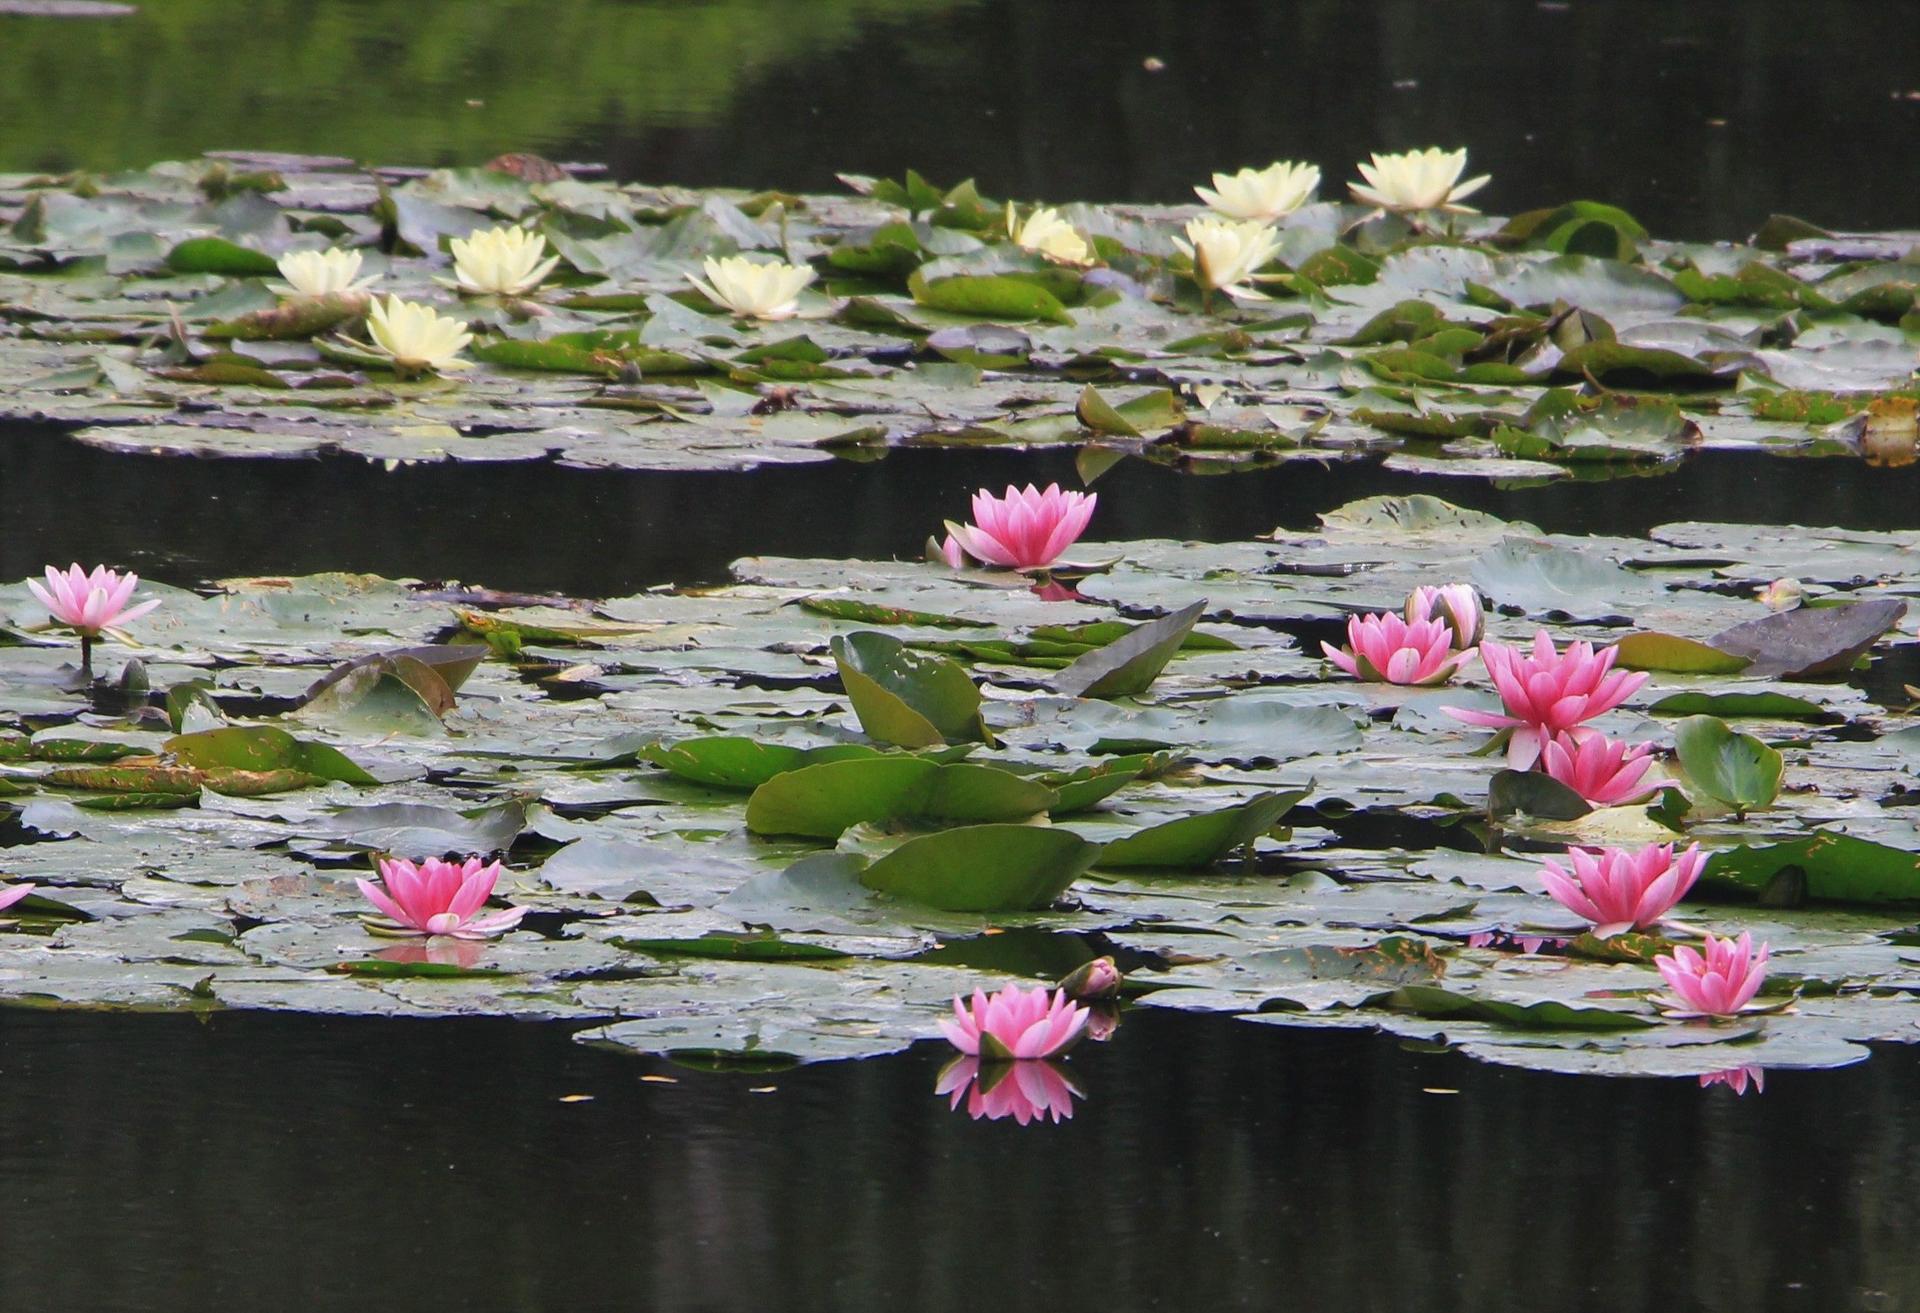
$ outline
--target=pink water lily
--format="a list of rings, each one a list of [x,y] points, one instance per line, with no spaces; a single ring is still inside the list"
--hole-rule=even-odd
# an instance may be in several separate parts
[[[968,1115],[974,1119],[998,1120],[1011,1117],[1023,1126],[1039,1119],[1057,1123],[1073,1117],[1075,1097],[1085,1096],[1054,1063],[1034,1059],[991,1065],[983,1072],[979,1058],[961,1056],[940,1073],[934,1092],[950,1097],[950,1108],[958,1109],[964,1099]]]
[[[45,567],[45,586],[35,579],[27,581],[28,590],[46,607],[52,619],[90,640],[108,629],[139,619],[159,606],[160,599],[149,599],[131,606],[127,605],[139,583],[139,575],[129,572],[123,575],[101,565],[88,572],[75,562],[64,572],[51,565]]]
[[[1750,1064],[1701,1074],[1698,1079],[1699,1086],[1704,1088],[1717,1084],[1726,1084],[1738,1096],[1743,1096],[1747,1091],[1750,1083],[1756,1094],[1764,1091],[1764,1067],[1756,1064]]]
[[[1423,619],[1411,623],[1389,612],[1349,617],[1347,649],[1337,649],[1323,641],[1322,648],[1329,661],[1347,673],[1365,681],[1401,685],[1432,686],[1446,683],[1475,654],[1474,650],[1453,653],[1453,632],[1445,622]]]
[[[1573,846],[1566,849],[1571,871],[1548,858],[1540,875],[1547,892],[1568,909],[1593,923],[1593,934],[1602,939],[1633,929],[1646,930],[1655,926],[1694,885],[1707,859],[1696,842],[1675,858],[1673,844],[1649,844],[1634,852],[1613,846],[1591,851]]]
[[[1531,656],[1523,656],[1518,648],[1490,641],[1480,644],[1480,655],[1504,705],[1504,714],[1465,708],[1442,708],[1451,716],[1466,723],[1513,730],[1507,749],[1508,766],[1517,770],[1529,769],[1540,757],[1548,740],[1620,705],[1649,679],[1645,672],[1612,672],[1616,651],[1611,646],[1596,652],[1589,642],[1572,642],[1558,652],[1548,632],[1543,628],[1536,633]]]
[[[1746,1009],[1766,978],[1770,949],[1764,942],[1755,951],[1749,932],[1743,932],[1737,940],[1704,937],[1704,955],[1684,946],[1676,947],[1671,954],[1657,956],[1653,963],[1678,999],[1678,1007],[1666,1002],[1667,1010],[1676,1017],[1723,1017],[1735,1015]]]
[[[1404,618],[1410,623],[1423,620],[1442,621],[1452,631],[1454,648],[1464,651],[1475,648],[1480,642],[1484,628],[1485,606],[1479,591],[1470,584],[1450,584],[1441,586],[1423,585],[1415,588],[1408,598],[1404,608]]]
[[[1630,747],[1622,741],[1608,739],[1596,731],[1578,730],[1553,736],[1546,744],[1539,764],[1548,775],[1596,806],[1617,806],[1640,801],[1654,794],[1656,786],[1642,781],[1652,763],[1650,743]]]
[[[368,922],[377,932],[405,935],[448,935],[463,939],[478,939],[500,934],[518,924],[528,909],[510,908],[483,916],[477,914],[490,896],[503,870],[499,862],[483,865],[480,857],[471,857],[461,864],[430,858],[418,865],[405,859],[382,859],[377,863],[384,887],[362,878],[356,882],[363,893],[386,917]]]
[[[0,910],[4,910],[28,896],[37,886],[31,882],[14,884],[0,889]]]
[[[1080,1036],[1088,1021],[1088,1009],[1073,1002],[1064,991],[1037,986],[1029,990],[1010,984],[991,996],[978,989],[973,993],[970,1010],[959,996],[953,1000],[953,1020],[941,1019],[939,1026],[945,1036],[962,1053],[992,1060],[1046,1058],[1064,1052]]]
[[[1004,497],[996,497],[985,488],[975,493],[972,500],[974,522],[970,526],[946,522],[950,543],[983,563],[1014,569],[1036,569],[1050,565],[1084,533],[1097,503],[1097,494],[1063,491],[1053,483],[1043,492],[1029,484],[1023,491],[1009,484]],[[942,554],[952,563],[952,555],[943,543]]]

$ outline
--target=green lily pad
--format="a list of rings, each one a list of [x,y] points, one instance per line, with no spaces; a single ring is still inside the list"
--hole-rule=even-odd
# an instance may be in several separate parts
[[[1141,868],[1188,869],[1209,865],[1250,844],[1273,828],[1288,811],[1312,790],[1307,789],[1262,793],[1238,805],[1162,823],[1109,843],[1101,851],[1095,864],[1104,869]]]
[[[1675,731],[1676,756],[1688,780],[1710,797],[1742,812],[1770,805],[1779,794],[1784,766],[1781,754],[1753,736],[1735,732],[1713,716],[1693,716],[1682,722]]]
[[[994,767],[963,762],[946,765],[908,755],[826,762],[780,773],[759,786],[748,800],[745,823],[753,833],[795,835],[833,839],[855,824],[911,819],[954,822],[1000,821],[1029,817],[1048,811],[1057,801],[1057,794],[1043,784]]]
[[[943,831],[908,841],[865,869],[859,878],[868,888],[948,911],[980,912],[1035,910],[1051,905],[1092,863],[1100,849],[1070,831],[1043,826],[984,824]]]
[[[942,656],[915,651],[891,636],[873,631],[834,637],[832,649],[844,688],[865,731],[879,742],[912,748],[938,746],[954,740],[992,741],[980,714],[981,694],[960,664]]]
[[[1612,646],[1616,654],[1615,664],[1622,669],[1697,674],[1719,674],[1738,673],[1751,664],[1750,658],[1731,654],[1697,641],[1658,632],[1636,632],[1617,640]]]
[[[1085,653],[1055,679],[1055,687],[1065,695],[1092,698],[1132,697],[1146,691],[1184,644],[1207,604],[1203,598],[1176,612],[1146,624],[1104,646]]]

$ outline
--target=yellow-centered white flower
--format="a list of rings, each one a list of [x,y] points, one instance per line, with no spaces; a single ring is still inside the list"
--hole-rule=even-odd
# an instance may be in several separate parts
[[[1196,186],[1194,190],[1206,205],[1217,214],[1233,220],[1271,222],[1290,214],[1312,199],[1321,181],[1321,171],[1316,165],[1283,161],[1258,169],[1248,167],[1231,174],[1217,173],[1212,175],[1212,187]]]
[[[516,226],[504,226],[475,232],[448,242],[454,260],[455,280],[438,280],[469,295],[518,296],[531,291],[558,265],[558,255],[545,258],[548,247],[544,236]]]
[[[1449,152],[1433,147],[1396,154],[1373,154],[1370,163],[1361,163],[1356,167],[1367,182],[1348,184],[1354,197],[1364,203],[1390,210],[1409,212],[1440,210],[1456,213],[1476,213],[1472,208],[1457,204],[1490,182],[1490,174],[1460,182],[1468,154],[1465,148]]]
[[[1013,202],[1008,202],[1006,214],[1006,225],[1011,240],[1020,248],[1068,264],[1087,264],[1090,259],[1090,248],[1086,240],[1053,207],[1038,207],[1023,221],[1019,220]]]
[[[1186,223],[1184,240],[1176,236],[1172,244],[1193,261],[1195,279],[1204,289],[1217,290],[1238,299],[1266,299],[1263,293],[1245,285],[1255,272],[1270,261],[1278,251],[1279,239],[1272,227],[1255,221],[1232,222],[1202,215]]]
[[[308,298],[361,291],[377,280],[377,275],[358,278],[363,261],[361,252],[337,248],[288,252],[277,261],[278,271],[294,295]]]
[[[757,262],[743,256],[731,256],[719,259],[707,258],[703,263],[704,279],[692,274],[685,276],[707,298],[741,316],[770,320],[788,319],[798,314],[798,296],[817,276],[812,268],[779,262]]]
[[[403,301],[396,296],[374,297],[366,318],[373,352],[390,358],[401,371],[443,371],[470,368],[470,362],[458,359],[458,353],[473,340],[463,321],[441,314],[429,304]]]

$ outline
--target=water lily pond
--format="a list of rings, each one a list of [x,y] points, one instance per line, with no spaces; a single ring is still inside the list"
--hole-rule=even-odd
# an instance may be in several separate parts
[[[312,1217],[440,1214],[447,1171],[474,1197],[528,1201],[505,1268],[514,1306],[736,1307],[782,1288],[799,1307],[953,1306],[978,1284],[970,1259],[896,1239],[990,1227],[1079,1234],[1103,1262],[1020,1260],[1015,1302],[1403,1307],[1415,1281],[1442,1307],[1506,1306],[1521,1265],[1539,1303],[1672,1304],[1649,1274],[1686,1263],[1697,1308],[1816,1291],[1820,1307],[1900,1308],[1916,1288],[1892,1201],[1909,1165],[1899,1103],[1920,1059],[1920,527],[1920,236],[1882,209],[1755,185],[1737,217],[1662,188],[1517,167],[1508,135],[1430,145],[1395,128],[1351,153],[1187,150],[1180,185],[1008,176],[941,142],[915,168],[849,139],[844,164],[697,186],[564,147],[587,131],[563,96],[515,133],[476,82],[472,126],[426,142],[343,119],[333,147],[266,105],[251,150],[85,141],[32,115],[0,168],[0,1002],[0,1088],[12,1114],[0,1174],[42,1253],[72,1244],[74,1204],[137,1172],[81,1123],[107,1087],[170,1106],[167,1134],[119,1111],[176,1204],[124,1201],[127,1266],[170,1288],[171,1309],[277,1297],[168,1251],[169,1213],[265,1212],[301,1173],[321,1171]],[[150,49],[225,12],[20,4],[0,8],[54,68],[80,37]],[[738,43],[766,5],[677,10],[687,75],[741,59],[677,103],[711,132],[761,92]],[[969,25],[996,5],[829,4],[787,68]],[[24,1307],[148,1308],[116,1264],[58,1264],[0,1285]],[[1151,43],[1147,15],[1091,58],[1179,87],[1193,34]],[[301,1277],[317,1308],[387,1289],[399,1252]],[[1544,1243],[1515,1161],[1575,1182]],[[663,130],[666,110],[617,102],[615,144]],[[823,1189],[850,1202],[828,1236],[791,1216]],[[634,33],[602,7],[559,5],[544,22]],[[589,1279],[571,1267],[640,1234],[645,1252]],[[494,4],[493,41],[531,41],[518,6]],[[1694,1216],[1694,1193],[1768,1204]],[[1708,38],[1651,24],[1659,53]],[[1616,1235],[1603,1261],[1568,1237]]]

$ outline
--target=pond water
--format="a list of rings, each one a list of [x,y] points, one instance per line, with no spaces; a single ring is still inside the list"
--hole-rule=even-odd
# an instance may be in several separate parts
[[[757,1074],[704,1074],[580,1046],[556,1029],[501,1021],[341,1021],[227,1014],[201,1018],[0,1013],[0,1188],[14,1260],[0,1268],[4,1307],[109,1313],[220,1308],[642,1309],[673,1313],[778,1305],[798,1309],[1309,1309],[1380,1313],[1404,1309],[1898,1310],[1920,1297],[1910,1185],[1920,1161],[1909,1123],[1920,1094],[1920,1052],[1902,1045],[1842,1072],[1771,1074],[1764,1095],[1680,1081],[1588,1081],[1493,1068],[1353,1034],[1307,1034],[1216,1019],[1135,1012],[1112,1044],[1082,1046],[1069,1065],[1086,1095],[1061,1124],[971,1120],[932,1090],[945,1054],[929,1044],[902,1058]]]
[[[837,170],[892,176],[911,166],[947,183],[974,174],[990,196],[1181,201],[1205,171],[1282,158],[1321,160],[1332,179],[1371,151],[1463,141],[1497,181],[1483,200],[1498,211],[1589,196],[1623,206],[1664,237],[1741,237],[1776,210],[1828,225],[1887,228],[1912,222],[1911,187],[1890,161],[1908,156],[1920,121],[1920,7],[1873,0],[1745,0],[1737,5],[1675,5],[1662,0],[1458,0],[1454,3],[1214,0],[1031,4],[1010,0],[706,0],[705,4],[601,0],[482,0],[425,8],[408,0],[167,0],[110,23],[0,17],[0,109],[7,168],[134,168],[219,147],[321,151],[382,163],[473,163],[510,149],[609,163],[620,176],[664,183],[832,190]],[[98,69],[112,63],[114,93],[99,95]]]
[[[1015,482],[1077,482],[1071,451],[896,451],[882,459],[768,467],[750,473],[581,470],[548,463],[435,463],[393,469],[355,458],[284,461],[204,460],[120,455],[71,443],[52,430],[0,427],[0,577],[24,576],[49,559],[104,557],[185,587],[216,577],[349,570],[587,597],[617,596],[653,585],[722,582],[729,562],[746,555],[918,559],[933,527],[964,512],[971,490]],[[1311,529],[1318,515],[1362,497],[1423,492],[1558,533],[1642,534],[1656,525],[1690,519],[1759,524],[1798,523],[1875,531],[1908,527],[1920,488],[1920,467],[1874,468],[1852,459],[1787,461],[1751,452],[1703,452],[1663,475],[1505,487],[1480,478],[1435,479],[1383,469],[1378,461],[1294,461],[1228,475],[1198,476],[1143,460],[1124,460],[1099,479],[1101,538],[1236,541],[1283,528]],[[77,520],[44,490],[85,486],[98,514]],[[824,504],[845,510],[830,516],[797,513]]]
[[[1589,1080],[1488,1066],[1365,1033],[1310,1032],[1135,1008],[1114,1043],[1081,1045],[1068,1066],[1085,1095],[1060,1125],[971,1120],[934,1093],[945,1049],[768,1073],[702,1072],[582,1045],[557,1023],[345,1020],[245,1012],[157,1016],[0,1010],[0,1203],[12,1220],[0,1302],[7,1310],[398,1307],[639,1309],[1100,1308],[1891,1310],[1920,1307],[1920,1232],[1907,1199],[1920,1161],[1920,1048],[1880,1045],[1872,1062],[1831,1072],[1770,1072],[1763,1093],[1677,1080]],[[1623,205],[1664,237],[1737,237],[1776,211],[1863,230],[1913,222],[1905,160],[1920,125],[1920,8],[1880,3],[1557,1],[1017,4],[1007,0],[482,0],[432,7],[387,0],[167,0],[108,23],[0,17],[0,167],[111,170],[220,147],[322,151],[407,164],[473,163],[505,149],[604,162],[625,179],[829,190],[836,171],[978,178],[989,194],[1178,201],[1202,172],[1283,155],[1342,163],[1376,149],[1464,141],[1497,180],[1489,210],[1590,195]],[[110,455],[37,427],[0,427],[0,579],[20,579],[48,559],[105,559],[184,587],[219,576],[353,570],[588,597],[722,579],[737,556],[905,558],[980,485],[1075,479],[1072,452],[916,451],[739,473],[594,471],[542,464],[382,466],[358,459],[218,461]],[[1423,492],[1556,531],[1633,535],[1676,520],[1911,528],[1920,471],[1707,450],[1662,476],[1521,486],[1393,473],[1376,461],[1291,461],[1219,478],[1131,459],[1103,474],[1098,538],[1239,541],[1373,494]],[[1875,667],[1889,698],[1915,677],[1910,660]],[[86,517],[51,490],[86,490]]]

